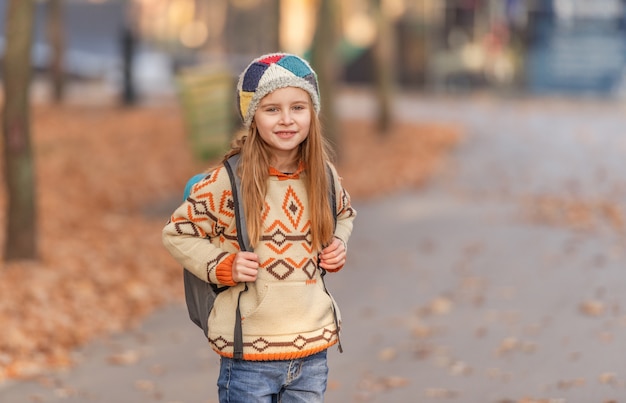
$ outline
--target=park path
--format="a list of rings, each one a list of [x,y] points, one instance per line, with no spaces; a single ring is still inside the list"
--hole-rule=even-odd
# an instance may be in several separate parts
[[[331,350],[328,402],[421,402],[512,403],[527,398],[573,403],[626,402],[626,310],[626,244],[618,214],[626,205],[626,107],[613,102],[493,98],[480,96],[460,97],[400,96],[395,109],[400,119],[450,122],[464,127],[466,136],[437,177],[423,188],[354,204],[359,213],[350,247],[350,261],[346,269],[328,278],[328,284],[342,310],[344,355]],[[0,386],[0,402],[122,402],[214,403],[217,357],[207,349],[199,331],[187,320],[183,305],[172,305],[152,315],[138,329],[91,344],[76,354],[81,364],[69,371],[51,375],[45,383],[19,382]],[[373,99],[358,93],[343,95],[338,104],[344,116],[373,116]],[[571,228],[586,224],[586,229]]]
[[[403,98],[397,105],[397,114],[405,119],[432,120],[458,124],[466,129],[466,137],[442,174],[425,188],[358,206],[361,216],[351,246],[351,265],[342,278],[338,297],[346,313],[346,357],[335,357],[335,373],[351,372],[350,388],[330,392],[338,403],[359,397],[366,401],[395,402],[454,401],[468,403],[518,402],[525,398],[559,402],[626,402],[626,363],[620,357],[626,346],[626,318],[623,307],[626,297],[626,241],[622,214],[626,205],[626,107],[617,103],[587,100],[505,99],[478,96],[465,98]],[[372,114],[371,99],[343,100],[343,108]]]

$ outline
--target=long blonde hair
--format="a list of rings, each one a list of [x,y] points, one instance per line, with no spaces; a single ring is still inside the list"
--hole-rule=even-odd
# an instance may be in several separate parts
[[[330,186],[327,174],[327,165],[330,161],[331,151],[328,143],[322,134],[320,119],[311,107],[311,121],[309,134],[299,147],[299,159],[305,164],[305,184],[310,212],[311,228],[311,242],[313,250],[319,251],[325,246],[331,242],[334,230],[334,219],[330,207],[329,195],[327,190]],[[253,247],[257,245],[261,238],[263,231],[262,215],[266,193],[272,154],[268,146],[262,139],[253,120],[248,131],[240,133],[234,140],[230,151],[225,155],[224,160],[237,153],[241,154],[238,172],[241,178],[241,194],[238,200],[243,203],[245,216],[249,239]]]

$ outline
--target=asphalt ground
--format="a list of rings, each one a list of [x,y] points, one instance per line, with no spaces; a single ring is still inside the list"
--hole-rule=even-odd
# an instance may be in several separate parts
[[[395,109],[399,118],[456,123],[464,127],[467,134],[442,171],[424,188],[355,203],[359,214],[349,246],[349,262],[342,272],[327,277],[328,286],[342,309],[344,354],[331,349],[328,402],[454,402],[475,403],[552,402],[587,403],[626,402],[626,311],[626,240],[620,214],[626,206],[626,105],[610,101],[542,99],[506,99],[487,96],[449,97],[401,96]],[[37,380],[0,384],[0,402],[162,402],[173,403],[216,402],[217,357],[207,346],[200,331],[187,319],[183,304],[168,306],[146,319],[138,329],[92,343],[76,353],[79,364],[70,370],[50,374]],[[359,93],[341,97],[339,106],[345,116],[372,116],[375,102]]]

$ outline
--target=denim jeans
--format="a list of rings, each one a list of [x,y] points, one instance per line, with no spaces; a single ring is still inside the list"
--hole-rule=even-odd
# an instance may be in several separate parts
[[[328,370],[327,361],[327,351],[322,352],[300,359],[280,361],[247,361],[221,357],[220,373],[218,379],[219,399],[220,403],[248,403],[265,402],[290,403],[294,402],[311,403],[323,402],[327,383]]]

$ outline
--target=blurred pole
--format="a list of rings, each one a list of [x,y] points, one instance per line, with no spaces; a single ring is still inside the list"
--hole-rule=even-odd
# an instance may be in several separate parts
[[[5,244],[5,261],[37,258],[36,237],[35,178],[33,157],[30,136],[30,113],[29,90],[31,75],[31,51],[33,35],[34,0],[10,0],[7,4],[4,63],[3,67],[4,99],[2,122],[4,159],[5,163],[4,172],[8,198],[7,203],[7,222]]]
[[[122,29],[120,40],[121,41],[122,61],[122,104],[125,106],[131,106],[135,104],[137,100],[133,70],[134,64],[134,59],[136,44],[136,37],[133,29],[132,29],[127,22]]]
[[[138,98],[135,84],[136,85],[134,73],[134,64],[138,39],[135,27],[139,20],[139,8],[132,2],[128,2],[125,9],[125,16],[119,37],[122,63],[122,88],[121,101],[123,106],[131,106],[137,103]]]
[[[341,159],[341,149],[339,141],[339,130],[338,117],[335,108],[335,88],[337,84],[338,71],[340,56],[337,51],[338,27],[338,13],[336,1],[332,0],[320,0],[311,54],[312,64],[317,73],[322,106],[321,115],[325,135],[336,151],[337,160]]]
[[[65,88],[65,82],[64,67],[63,63],[65,47],[63,11],[63,0],[49,0],[47,4],[46,16],[47,18],[47,31],[48,40],[51,51],[51,55],[49,69],[52,92],[52,96],[53,102],[58,103],[62,102],[64,98]]]
[[[382,0],[373,0],[373,8],[376,15],[376,23],[378,30],[378,36],[374,44],[373,52],[375,68],[375,89],[378,106],[377,127],[381,135],[388,133],[393,123],[392,110],[393,97],[395,92],[395,88],[396,75],[394,69],[396,61],[396,53],[394,48],[396,43],[396,37],[393,23],[387,13]]]
[[[280,22],[281,18],[280,5],[280,0],[268,0],[270,4],[267,6],[268,32],[269,36],[268,41],[268,47],[274,51],[280,51],[281,46],[280,35]]]
[[[280,51],[280,0],[257,0],[244,2],[229,1],[226,15],[225,34],[224,39],[227,53],[231,56],[247,59],[267,53]]]

